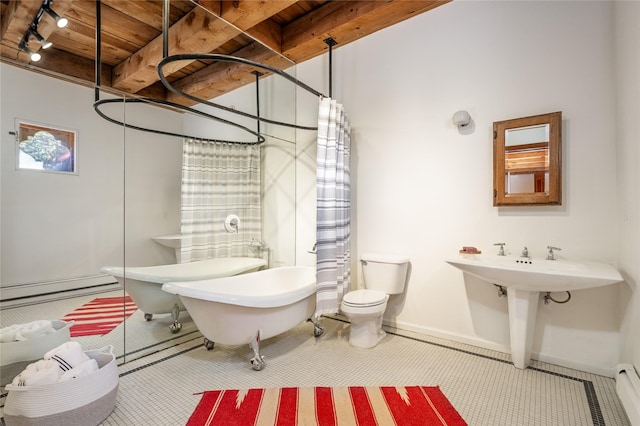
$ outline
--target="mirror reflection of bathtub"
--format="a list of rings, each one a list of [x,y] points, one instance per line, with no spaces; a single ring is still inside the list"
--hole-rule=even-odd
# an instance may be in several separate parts
[[[161,287],[164,283],[172,281],[196,281],[230,276],[257,271],[266,266],[266,261],[260,258],[242,257],[230,257],[226,258],[218,258],[186,263],[140,267],[130,267],[108,266],[102,268],[100,272],[114,276],[139,309],[144,312],[145,320],[150,321],[154,314],[171,314],[173,322],[170,329],[173,334],[179,332],[182,326],[179,320],[180,311],[184,311],[185,307],[177,296],[163,291]]]

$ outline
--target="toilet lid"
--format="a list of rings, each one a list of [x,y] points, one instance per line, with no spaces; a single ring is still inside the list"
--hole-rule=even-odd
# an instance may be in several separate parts
[[[387,296],[384,292],[376,290],[365,289],[361,289],[346,294],[343,299],[343,303],[350,306],[373,306],[382,304],[386,302]]]

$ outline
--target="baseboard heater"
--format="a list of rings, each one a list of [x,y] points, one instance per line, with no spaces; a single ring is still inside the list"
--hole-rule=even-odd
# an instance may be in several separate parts
[[[640,378],[634,366],[630,364],[619,364],[616,369],[616,391],[630,420],[632,426],[640,426]]]

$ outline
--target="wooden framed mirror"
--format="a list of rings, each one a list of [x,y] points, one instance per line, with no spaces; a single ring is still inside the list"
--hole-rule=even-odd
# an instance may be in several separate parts
[[[562,112],[555,112],[539,115],[506,120],[493,123],[493,144],[494,178],[493,206],[534,205],[558,205],[562,204],[561,189],[561,153],[562,147],[561,134]]]

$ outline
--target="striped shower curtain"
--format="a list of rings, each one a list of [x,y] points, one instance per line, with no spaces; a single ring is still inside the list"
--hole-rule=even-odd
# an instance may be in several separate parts
[[[179,262],[183,263],[219,257],[254,256],[248,248],[252,238],[261,239],[260,149],[259,145],[249,145],[202,141],[186,138],[183,142],[183,163],[181,197],[181,232],[183,239]],[[225,219],[232,214],[237,215],[240,221],[237,233],[230,233],[225,228]]]
[[[320,102],[318,122],[317,153],[317,262],[316,267],[317,289],[317,300],[315,317],[325,314],[338,313],[343,294],[349,290],[350,284],[350,171],[349,167],[350,157],[350,127],[341,104],[329,98],[322,98]]]

